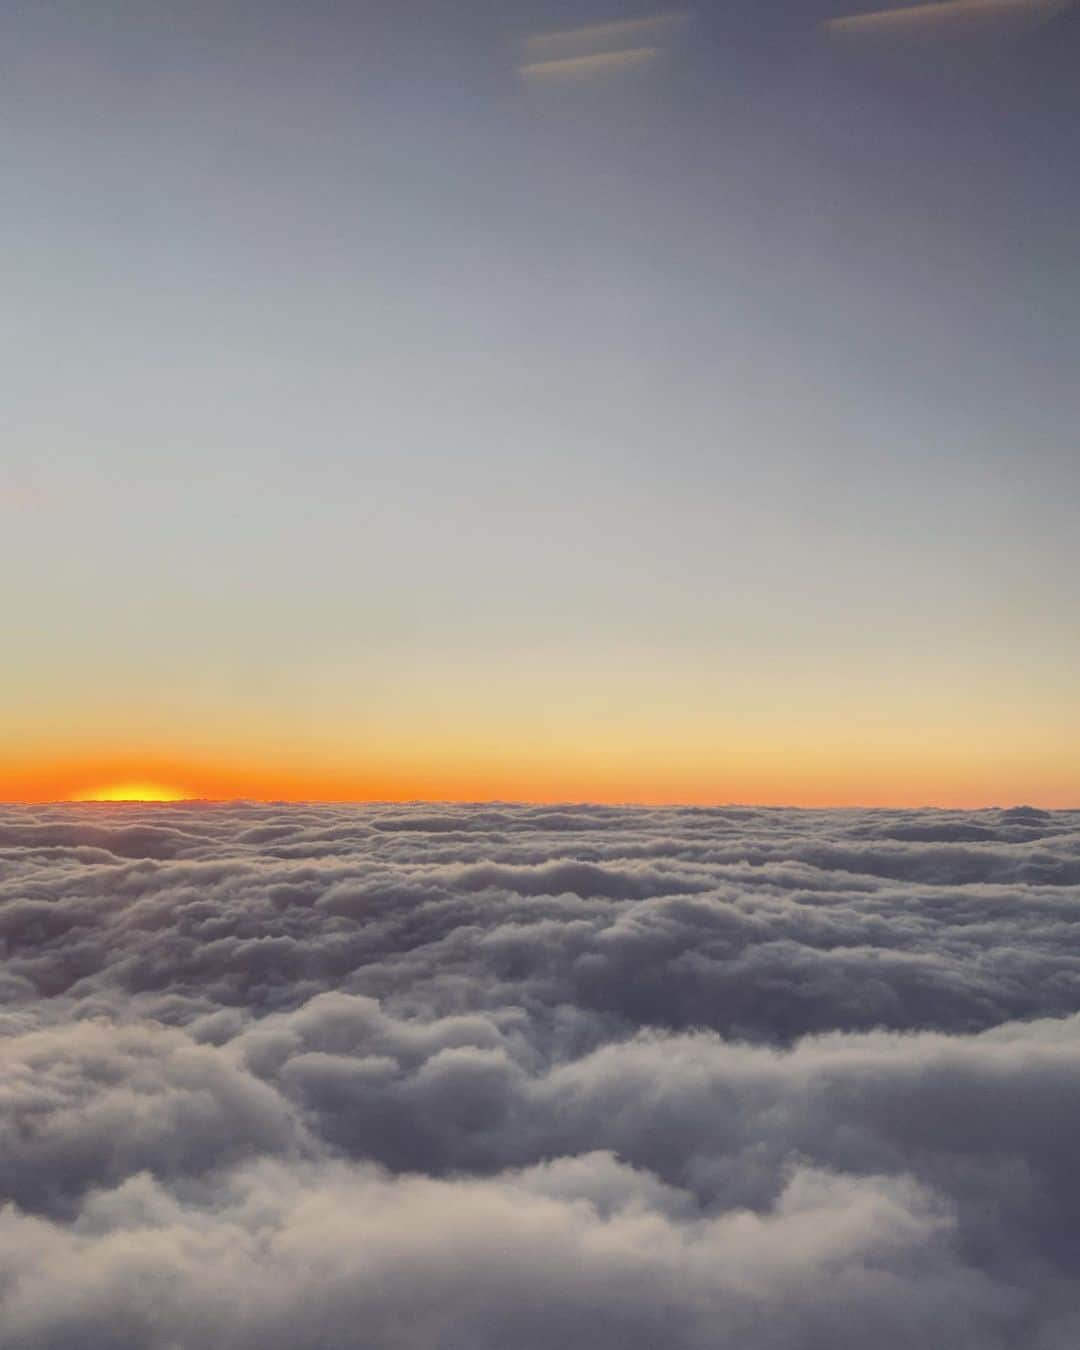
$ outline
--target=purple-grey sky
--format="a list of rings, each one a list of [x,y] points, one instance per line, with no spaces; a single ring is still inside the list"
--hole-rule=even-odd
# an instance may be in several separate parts
[[[1077,609],[1080,248],[1075,7],[1019,6],[1011,13],[836,31],[821,22],[872,7],[798,1],[659,11],[613,3],[58,3],[9,3],[0,19],[5,295],[0,331],[6,387],[0,542],[10,583],[0,734],[14,755],[3,795],[56,795],[67,762],[186,763],[200,792],[223,765],[259,764],[247,792],[304,759],[340,790],[383,782],[406,792],[685,798],[979,800],[1075,798]]]

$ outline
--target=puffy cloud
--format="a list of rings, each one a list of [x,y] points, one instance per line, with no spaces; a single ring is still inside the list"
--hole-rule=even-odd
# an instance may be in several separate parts
[[[12,1350],[207,1347],[534,1347],[574,1344],[804,1350],[942,1346],[990,1350],[1066,1350],[1080,1331],[1080,817],[1020,808],[974,813],[487,807],[176,806],[0,808],[0,1317]]]

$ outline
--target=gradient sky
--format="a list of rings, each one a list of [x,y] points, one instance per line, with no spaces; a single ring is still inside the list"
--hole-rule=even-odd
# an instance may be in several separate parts
[[[662,12],[623,4],[470,0],[457,4],[13,0],[0,17],[4,384],[0,506],[4,636],[0,681],[0,797],[48,799],[133,780],[209,796],[404,797],[1075,805],[1079,800],[1080,205],[1077,10],[839,32],[819,24],[873,5],[739,0],[619,34],[537,36]],[[593,59],[647,47],[647,60]]]

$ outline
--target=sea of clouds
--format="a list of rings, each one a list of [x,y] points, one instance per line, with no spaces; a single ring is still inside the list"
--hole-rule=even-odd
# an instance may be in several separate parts
[[[1080,812],[964,812],[185,804],[166,806],[0,807],[0,1341],[5,1350],[501,1350],[1006,1350],[1075,1350],[1080,1344]]]

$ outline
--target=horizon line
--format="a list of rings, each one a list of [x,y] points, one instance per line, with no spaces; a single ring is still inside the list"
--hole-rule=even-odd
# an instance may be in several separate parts
[[[1080,811],[1080,805],[1043,807],[1024,801],[965,806],[934,803],[902,804],[872,801],[849,803],[814,804],[795,801],[777,802],[718,800],[711,802],[684,800],[657,801],[607,800],[580,798],[541,799],[537,798],[350,798],[226,796],[188,796],[169,799],[141,798],[88,799],[84,798],[54,798],[50,799],[0,798],[0,807],[66,806],[83,807],[149,806],[157,808],[197,805],[322,806],[557,807],[598,807],[623,810],[705,810],[728,809],[824,811],[954,811],[971,812],[1025,810],[1048,814]]]

